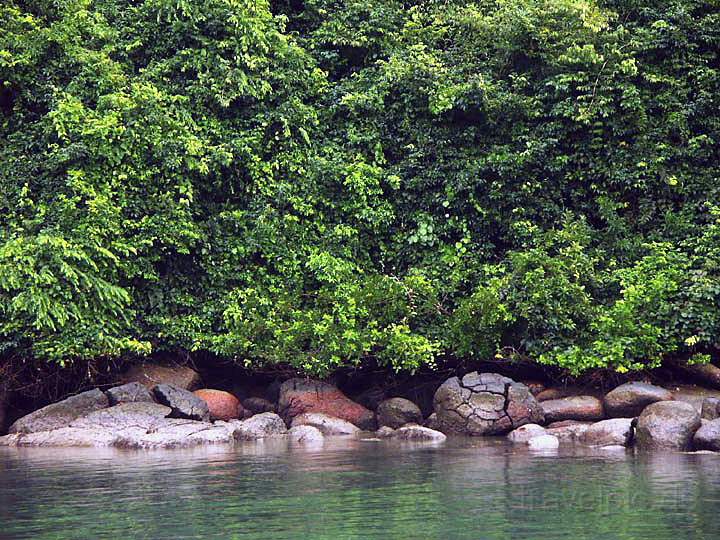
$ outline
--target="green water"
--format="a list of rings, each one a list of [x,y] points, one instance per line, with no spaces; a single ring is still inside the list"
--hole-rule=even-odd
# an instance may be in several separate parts
[[[326,442],[323,448],[304,450],[281,443],[252,444],[233,449],[205,448],[191,451],[123,452],[90,450],[0,449],[0,539],[175,539],[186,538],[311,539],[374,539],[399,538],[552,540],[603,539],[663,540],[720,538],[720,456],[670,453],[647,455],[590,450],[537,454],[493,440],[454,441],[436,448],[343,440]]]

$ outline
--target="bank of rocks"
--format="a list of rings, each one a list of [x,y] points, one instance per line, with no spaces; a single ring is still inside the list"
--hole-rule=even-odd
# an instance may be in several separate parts
[[[510,442],[539,451],[550,451],[569,445],[616,449],[633,447],[642,450],[720,450],[720,393],[704,389],[678,388],[673,391],[643,382],[626,383],[604,394],[573,392],[566,388],[546,388],[536,382],[525,384],[496,373],[470,372],[461,377],[450,377],[435,390],[431,413],[424,417],[418,404],[402,396],[385,396],[366,408],[333,385],[327,382],[295,378],[277,384],[274,401],[259,397],[240,398],[224,390],[198,387],[201,381],[187,370],[169,375],[161,369],[135,370],[127,383],[104,391],[94,389],[44,407],[14,422],[6,437],[0,437],[0,446],[101,446],[138,449],[171,448],[283,438],[293,444],[318,445],[327,437],[337,436],[420,443],[443,443],[448,436],[506,435]]]

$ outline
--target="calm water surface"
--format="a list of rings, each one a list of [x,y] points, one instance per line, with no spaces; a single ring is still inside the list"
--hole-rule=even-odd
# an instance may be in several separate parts
[[[532,453],[495,440],[452,441],[437,447],[343,440],[326,442],[323,448],[301,449],[278,442],[251,444],[233,449],[206,448],[189,451],[126,452],[97,450],[0,449],[0,539],[179,539],[183,538],[314,539],[376,539],[399,538],[553,540],[603,539],[662,540],[720,538],[720,456],[672,453],[635,456],[631,453],[581,450],[557,453]]]

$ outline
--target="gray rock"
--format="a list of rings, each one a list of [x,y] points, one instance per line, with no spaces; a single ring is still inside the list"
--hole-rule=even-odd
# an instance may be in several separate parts
[[[116,433],[102,428],[83,428],[63,427],[53,430],[32,432],[28,433],[17,433],[0,439],[0,446],[35,447],[109,447],[116,441]]]
[[[378,406],[376,413],[379,426],[387,426],[396,429],[408,423],[422,423],[422,414],[418,406],[411,401],[404,398],[396,397],[381,402]]]
[[[324,439],[324,436],[320,430],[313,426],[307,425],[298,425],[288,430],[288,435],[291,442],[305,444],[313,444],[322,443]]]
[[[559,399],[549,400],[542,402],[542,408],[545,414],[546,421],[551,422],[555,422],[565,420],[586,420],[593,421],[605,418],[603,404],[599,399],[592,396],[572,396]]]
[[[660,401],[646,407],[638,419],[636,429],[636,441],[638,449],[644,450],[661,449],[688,450],[693,436],[701,424],[700,414],[693,406],[687,403],[674,401]]]
[[[530,423],[542,423],[544,418],[542,409],[527,387],[499,374],[471,372],[462,378],[453,377],[445,381],[437,390],[434,397],[434,404],[437,426],[445,433],[454,433],[474,436],[504,434],[522,425]]]
[[[703,400],[702,404],[701,415],[702,419],[711,420],[716,419],[720,417],[720,399],[712,397],[708,397]]]
[[[154,403],[154,398],[151,392],[143,385],[137,382],[133,382],[111,388],[105,392],[107,396],[110,406],[122,403],[145,402]]]
[[[619,386],[607,394],[604,399],[605,412],[611,417],[633,417],[638,416],[647,405],[661,401],[668,401],[674,399],[672,394],[669,390],[651,384],[640,382],[630,382]]]
[[[275,404],[268,400],[260,397],[250,397],[242,401],[242,404],[245,409],[254,415],[255,414],[260,414],[266,412],[276,412]]]
[[[697,409],[698,413],[702,411],[702,404],[706,398],[716,398],[720,399],[720,390],[711,389],[693,385],[680,385],[673,388],[672,392],[674,400],[679,401],[687,402]]]
[[[295,417],[292,422],[291,427],[303,425],[309,425],[317,428],[325,435],[356,435],[361,431],[358,427],[351,423],[344,420],[320,413],[305,413]]]
[[[114,447],[134,449],[183,448],[209,444],[229,444],[234,440],[228,431],[221,426],[216,426],[210,423],[185,419],[170,418],[160,420],[146,431],[140,430],[133,432],[125,432],[117,437],[112,444]]]
[[[694,435],[693,440],[693,445],[696,450],[708,450],[717,452],[720,451],[720,419],[714,419],[712,420],[704,421],[701,426]]]
[[[210,418],[210,414],[208,405],[206,401],[190,392],[172,384],[158,384],[153,391],[158,402],[171,408],[172,410],[171,416],[174,418],[183,418],[205,422],[209,422]]]
[[[238,440],[253,440],[286,435],[288,431],[286,426],[282,419],[275,413],[266,412],[254,416],[246,420],[228,422],[235,426],[233,436]]]
[[[171,408],[155,403],[135,402],[133,403],[122,403],[106,409],[95,411],[77,419],[69,425],[73,428],[96,429],[103,429],[113,432],[117,432],[132,428],[141,429],[147,431],[171,413]]]
[[[593,446],[629,446],[633,439],[633,418],[615,418],[613,419],[605,420],[589,425],[578,437],[578,441],[582,444]]]
[[[407,425],[395,430],[390,434],[389,438],[393,440],[406,441],[414,441],[418,442],[422,441],[433,442],[442,442],[446,440],[446,435],[438,431],[419,425]]]
[[[589,427],[592,423],[578,422],[557,427],[547,428],[547,434],[552,435],[559,439],[560,441],[568,443],[575,443]]]
[[[559,448],[559,439],[554,436],[546,434],[529,439],[527,442],[528,447],[533,450],[553,450]]]
[[[80,417],[94,411],[108,407],[109,403],[106,395],[97,388],[68,398],[60,402],[49,405],[17,420],[10,428],[9,433],[29,433],[52,430],[69,426],[71,422]]]
[[[532,438],[547,434],[546,429],[539,425],[535,424],[526,424],[515,429],[507,435],[508,440],[515,444],[525,444]]]

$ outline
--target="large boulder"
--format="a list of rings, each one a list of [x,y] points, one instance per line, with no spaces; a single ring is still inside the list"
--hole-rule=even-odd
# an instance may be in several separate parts
[[[230,444],[233,440],[232,435],[223,427],[207,422],[176,418],[166,418],[153,424],[147,431],[138,431],[121,434],[113,441],[112,446],[131,449],[183,448],[201,445],[216,444]]]
[[[611,417],[634,417],[639,415],[647,405],[661,401],[668,401],[674,399],[672,394],[669,390],[651,384],[640,382],[629,382],[619,386],[607,394],[604,399],[605,412]]]
[[[336,387],[330,384],[313,380],[296,378],[285,381],[280,388],[278,406],[278,411],[289,424],[292,419],[301,414],[310,412],[315,413],[321,413],[345,420],[364,430],[375,430],[375,418],[372,412],[361,405],[351,400]]]
[[[442,442],[446,440],[446,435],[441,432],[419,425],[407,425],[394,430],[387,438],[394,440],[418,442]]]
[[[675,401],[660,401],[646,407],[638,419],[636,429],[636,443],[638,448],[644,450],[661,449],[688,450],[693,436],[701,424],[700,413],[691,404]]]
[[[445,381],[437,390],[434,397],[434,407],[436,415],[436,424],[442,432],[475,436],[504,434],[526,423],[541,423],[544,419],[543,410],[525,385],[495,373],[483,373],[471,372],[461,378],[453,377]]]
[[[334,417],[321,413],[304,413],[295,417],[292,421],[291,427],[306,425],[312,426],[318,429],[325,435],[355,435],[360,432],[359,428],[353,424],[342,419]]]
[[[615,418],[604,420],[590,425],[580,433],[577,439],[580,443],[591,446],[629,446],[633,439],[633,418]]]
[[[47,406],[17,420],[9,429],[9,433],[30,433],[57,429],[69,426],[72,421],[91,412],[108,407],[109,403],[107,396],[101,390],[96,389],[78,394],[56,403]]]
[[[25,447],[107,447],[112,445],[117,437],[114,432],[101,428],[94,428],[90,429],[84,428],[63,427],[57,429],[25,433],[16,433],[0,438],[0,446]]]
[[[225,421],[243,418],[244,414],[244,410],[238,399],[231,393],[219,390],[211,389],[202,389],[192,392],[207,403],[211,420],[221,420]]]
[[[418,406],[410,400],[404,398],[396,397],[383,401],[378,405],[376,413],[377,415],[377,421],[379,426],[387,426],[395,429],[409,423],[422,423],[423,419],[422,414]]]
[[[123,385],[111,388],[105,392],[108,398],[110,406],[122,403],[145,402],[154,403],[154,397],[147,387],[138,382],[132,382]]]
[[[720,419],[713,419],[715,420],[703,421],[701,426],[694,435],[693,440],[693,446],[695,450],[708,450],[717,452],[720,451]]]
[[[142,402],[120,403],[107,409],[95,411],[73,421],[69,427],[87,429],[105,429],[115,433],[130,429],[140,429],[146,431],[171,414],[170,407],[155,403]]]
[[[596,421],[605,418],[603,403],[596,397],[586,395],[584,396],[574,396],[557,399],[549,400],[542,402],[542,408],[545,414],[545,418],[547,422],[555,422],[565,420]]]
[[[160,384],[170,384],[185,390],[196,390],[201,384],[201,379],[198,373],[194,370],[186,366],[174,365],[167,365],[151,363],[144,363],[132,366],[122,377],[122,383],[138,382],[151,389]]]
[[[283,420],[275,413],[268,412],[256,415],[244,421],[233,421],[228,423],[232,426],[232,433],[235,439],[240,440],[254,440],[282,436],[287,434],[287,428]]]
[[[172,410],[171,416],[175,418],[183,418],[193,420],[208,422],[210,419],[210,413],[208,405],[204,400],[190,392],[172,384],[161,384],[154,387],[153,392],[158,402],[171,408]]]

